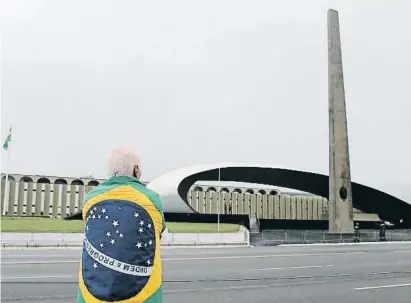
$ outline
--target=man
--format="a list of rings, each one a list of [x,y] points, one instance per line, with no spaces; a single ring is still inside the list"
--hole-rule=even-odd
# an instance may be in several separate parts
[[[140,180],[141,172],[139,157],[131,150],[127,148],[119,148],[110,153],[109,178],[86,195],[82,207],[82,215],[85,222],[85,237],[79,271],[79,287],[77,297],[77,303],[102,302],[126,302],[163,303],[162,289],[162,268],[160,250],[160,243],[161,235],[166,229],[162,206],[158,194],[146,188]]]

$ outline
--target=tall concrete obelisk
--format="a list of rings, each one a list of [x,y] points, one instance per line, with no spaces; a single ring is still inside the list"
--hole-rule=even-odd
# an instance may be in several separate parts
[[[328,12],[328,74],[329,96],[329,233],[353,233],[354,229],[353,222],[353,211],[349,152],[346,110],[341,46],[338,11],[330,9]]]

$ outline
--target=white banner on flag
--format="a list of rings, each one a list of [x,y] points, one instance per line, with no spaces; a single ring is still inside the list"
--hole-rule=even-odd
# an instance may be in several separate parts
[[[89,242],[87,238],[84,240],[85,244],[86,250],[92,259],[105,266],[115,271],[123,273],[130,275],[141,276],[151,276],[152,272],[152,267],[138,266],[126,263],[110,257],[106,255],[98,250]]]

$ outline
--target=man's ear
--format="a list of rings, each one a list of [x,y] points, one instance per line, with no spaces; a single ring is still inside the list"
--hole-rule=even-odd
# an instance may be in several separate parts
[[[134,168],[134,174],[133,172],[134,177],[139,178],[141,173],[140,172],[139,166],[137,164]]]

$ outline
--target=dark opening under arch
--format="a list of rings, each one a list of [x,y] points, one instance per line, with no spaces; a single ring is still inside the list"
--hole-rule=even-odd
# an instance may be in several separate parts
[[[54,181],[54,184],[68,184],[66,180],[61,178],[57,179]]]
[[[100,183],[96,180],[92,180],[88,182],[88,186],[98,186]]]
[[[37,183],[42,184],[49,184],[51,183],[49,179],[44,177],[43,177],[39,179],[38,178]]]
[[[27,176],[23,176],[20,180],[20,182],[27,183],[32,183],[33,181],[33,179],[32,178]]]
[[[15,178],[13,176],[9,175],[8,178],[9,183],[11,181],[15,181]],[[6,180],[6,176],[3,176],[2,179],[2,181],[5,181]]]
[[[71,185],[84,185],[84,182],[82,180],[76,179],[72,181]]]

